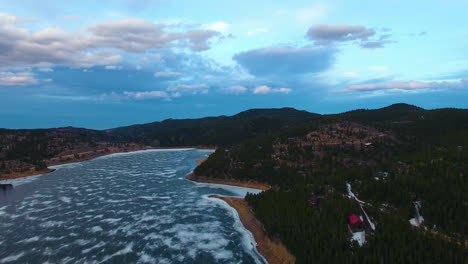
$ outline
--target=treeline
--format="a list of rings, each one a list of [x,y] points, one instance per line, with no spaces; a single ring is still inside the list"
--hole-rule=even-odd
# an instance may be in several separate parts
[[[468,184],[467,180],[468,164],[468,110],[447,109],[427,111],[416,107],[397,105],[379,110],[360,110],[332,116],[323,117],[301,125],[218,149],[209,159],[195,170],[196,175],[263,181],[273,185],[273,190],[257,195],[249,195],[247,199],[271,237],[281,239],[301,263],[467,263],[466,243],[468,236]],[[372,128],[379,133],[389,131],[389,137],[375,140],[369,149],[356,148],[351,145],[322,145],[319,152],[308,151],[303,148],[305,135],[326,125],[339,122],[358,122]],[[346,219],[349,214],[358,212],[353,202],[346,197],[346,183],[352,184],[354,193],[370,204],[365,207],[377,223],[377,232],[369,237],[365,246],[350,245]],[[416,198],[422,205],[421,213],[425,220],[423,227],[415,228],[408,223],[415,213],[413,202]],[[328,194],[318,207],[312,207],[307,202],[307,195],[314,189]],[[283,146],[280,161],[272,157],[275,145]]]
[[[347,226],[347,216],[358,211],[356,204],[340,193],[334,192],[327,193],[318,206],[311,206],[307,201],[307,196],[313,188],[295,188],[289,191],[269,191],[254,195],[250,194],[245,198],[253,208],[258,219],[262,222],[267,233],[272,239],[279,238],[297,259],[297,263],[351,263],[355,264],[372,263],[407,263],[436,264],[445,263],[462,264],[466,263],[466,249],[452,242],[442,239],[429,232],[411,227],[407,220],[389,213],[372,210],[372,215],[379,214],[376,233],[366,237],[367,243],[360,248],[356,242],[350,243],[350,235]]]

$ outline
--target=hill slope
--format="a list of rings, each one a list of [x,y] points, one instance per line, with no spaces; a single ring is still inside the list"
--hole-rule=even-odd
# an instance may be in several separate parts
[[[257,218],[262,221],[271,238],[280,238],[301,263],[466,263],[468,203],[468,182],[466,175],[468,166],[468,109],[448,109],[426,110],[412,106],[399,104],[377,110],[358,110],[340,114],[323,116],[292,128],[219,149],[195,170],[195,178],[201,176],[230,181],[254,181],[265,182],[273,186],[272,190],[247,197],[248,202],[254,209]],[[375,231],[366,226],[366,243],[362,248],[349,242],[351,235],[347,226],[347,217],[352,214],[363,214],[363,207],[377,227]],[[424,222],[421,228],[411,227],[409,219],[415,217],[414,199],[420,201]],[[362,204],[348,198],[347,184],[351,185],[355,194],[366,203]]]
[[[226,116],[210,117],[198,119],[178,119],[180,120],[168,119],[160,122],[116,128],[108,130],[110,134],[114,134],[132,141],[154,146],[168,146],[225,145],[238,142],[244,139],[274,132],[295,125],[307,120],[319,117],[319,115],[297,110],[292,108],[283,108],[279,109],[253,109],[242,112],[233,116]]]

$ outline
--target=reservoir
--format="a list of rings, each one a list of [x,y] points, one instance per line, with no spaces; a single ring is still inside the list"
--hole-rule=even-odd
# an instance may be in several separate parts
[[[206,158],[212,151],[193,149],[153,150],[111,155],[84,162],[57,166],[55,172],[43,175],[5,181],[14,185],[14,190],[0,190],[0,263],[266,263],[255,249],[255,241],[239,220],[236,212],[221,200],[209,198],[211,194],[242,197],[248,192],[259,192],[252,189],[191,182],[184,177],[196,166],[196,159]]]

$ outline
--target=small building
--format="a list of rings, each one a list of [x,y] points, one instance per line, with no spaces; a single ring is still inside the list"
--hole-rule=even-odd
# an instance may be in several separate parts
[[[359,232],[364,230],[364,224],[362,219],[358,216],[354,214],[348,216],[349,226],[352,232]]]
[[[349,223],[348,227],[351,234],[351,242],[352,242],[356,241],[361,247],[366,241],[366,234],[362,217],[360,217],[354,214],[348,216],[348,218]]]

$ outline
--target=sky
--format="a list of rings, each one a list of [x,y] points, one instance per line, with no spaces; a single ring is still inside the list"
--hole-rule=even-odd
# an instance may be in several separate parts
[[[198,0],[103,0],[99,1],[17,0],[0,0],[0,128],[41,128],[71,126],[102,129],[174,118],[196,118],[208,116],[231,115],[248,109],[290,107],[321,114],[336,113],[361,108],[378,108],[401,102],[415,105],[428,109],[448,107],[468,108],[468,0],[396,0],[386,1],[364,0],[290,1]]]

